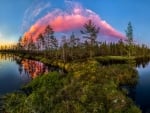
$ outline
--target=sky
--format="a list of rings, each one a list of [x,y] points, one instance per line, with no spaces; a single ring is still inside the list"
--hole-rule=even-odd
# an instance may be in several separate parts
[[[149,13],[150,9],[149,4],[150,6],[150,0],[143,0],[145,1],[139,0],[97,0],[83,0],[0,0],[0,44],[17,42],[20,36],[24,36],[26,31],[26,33],[34,33],[35,37],[37,32],[42,31],[38,29],[42,26],[48,23],[52,24],[57,32],[61,32],[66,33],[69,26],[73,30],[82,26],[78,25],[81,22],[85,22],[85,18],[89,18],[89,15],[95,19],[97,25],[100,25],[100,29],[102,26],[102,33],[110,38],[101,37],[105,40],[111,40],[110,36],[120,38],[125,34],[125,30],[129,21],[131,21],[133,27],[134,33],[134,39],[137,43],[141,43],[150,44],[150,37],[149,39],[150,31],[149,33],[150,25],[150,17]],[[63,21],[69,25],[62,28],[62,24],[56,24],[58,17],[63,16]],[[74,22],[74,26],[70,25],[70,23],[66,19],[67,16]],[[80,15],[80,22],[77,19],[77,15]],[[78,8],[80,10],[74,10]],[[73,10],[71,11],[68,10]]]

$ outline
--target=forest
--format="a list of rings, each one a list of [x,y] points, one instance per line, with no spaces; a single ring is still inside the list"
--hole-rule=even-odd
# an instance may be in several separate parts
[[[47,26],[44,33],[39,34],[36,41],[32,37],[20,37],[17,45],[5,46],[0,46],[0,52],[4,54],[7,53],[12,53],[24,58],[33,59],[38,60],[51,65],[56,66],[60,68],[65,70],[65,73],[61,73],[55,72],[51,73],[47,73],[38,77],[34,79],[28,84],[20,89],[22,91],[17,91],[13,93],[8,94],[4,96],[4,103],[3,108],[6,113],[141,113],[141,111],[128,96],[128,91],[120,87],[123,85],[135,85],[138,79],[137,72],[135,66],[138,61],[142,59],[142,60],[150,57],[150,48],[143,44],[137,44],[134,42],[133,29],[130,21],[125,31],[127,39],[121,39],[116,42],[101,42],[97,40],[98,34],[102,31],[90,20],[84,24],[83,28],[80,32],[83,39],[82,41],[74,32],[69,36],[71,37],[62,36],[61,40],[58,40],[55,35],[55,31],[53,29],[50,25]]]
[[[88,22],[84,24],[84,28],[81,32],[82,39],[78,37],[73,33],[72,33],[70,37],[62,36],[62,38],[60,39],[56,38],[54,34],[55,32],[51,26],[49,25],[46,27],[44,33],[40,33],[36,40],[36,41],[32,38],[32,34],[30,37],[20,37],[18,43],[15,45],[5,46],[1,46],[0,49],[1,52],[6,52],[31,53],[37,55],[45,56],[50,59],[59,59],[65,61],[63,62],[68,62],[73,60],[84,59],[92,58],[102,56],[115,56],[134,57],[138,57],[149,56],[150,50],[146,45],[142,44],[136,44],[133,38],[133,30],[131,22],[129,22],[129,23],[125,32],[126,32],[126,39],[120,39],[116,42],[101,42],[97,40],[98,33],[101,33],[100,28],[98,28],[90,19]]]

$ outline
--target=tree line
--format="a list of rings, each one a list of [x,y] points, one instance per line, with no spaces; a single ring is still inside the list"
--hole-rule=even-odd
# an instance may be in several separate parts
[[[133,36],[133,30],[131,22],[129,22],[129,23],[126,30],[126,35],[127,39],[125,40],[121,39],[117,42],[109,42],[111,43],[101,42],[97,41],[98,33],[101,31],[100,28],[95,25],[92,21],[93,20],[89,20],[88,22],[83,25],[84,29],[80,31],[84,41],[82,40],[73,33],[69,36],[71,37],[62,36],[60,43],[57,38],[56,38],[54,34],[55,32],[51,26],[49,25],[45,28],[44,33],[40,33],[38,37],[37,38],[36,42],[34,41],[32,35],[29,39],[29,37],[21,37],[16,45],[8,46],[1,46],[0,49],[1,52],[12,52],[31,53],[37,55],[43,55],[48,58],[53,59],[62,59],[64,62],[79,59],[90,58],[98,56],[129,56],[127,57],[136,56],[148,56],[150,52],[150,50],[146,45],[142,44],[143,45],[136,44],[134,43]]]

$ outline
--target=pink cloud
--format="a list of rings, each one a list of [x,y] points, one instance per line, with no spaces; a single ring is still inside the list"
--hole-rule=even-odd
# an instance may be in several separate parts
[[[66,32],[76,30],[81,30],[83,27],[84,23],[91,19],[99,28],[100,26],[100,34],[105,35],[110,37],[114,37],[120,39],[125,38],[125,36],[119,32],[105,21],[100,18],[99,15],[98,15],[92,11],[88,9],[84,9],[83,7],[76,5],[75,6],[72,10],[72,11],[68,13],[68,12],[57,9],[49,13],[43,17],[39,19],[36,23],[32,25],[28,31],[27,31],[25,35],[27,36],[32,35],[33,39],[36,40],[39,34],[44,32],[44,30],[47,25],[51,25],[55,32]]]

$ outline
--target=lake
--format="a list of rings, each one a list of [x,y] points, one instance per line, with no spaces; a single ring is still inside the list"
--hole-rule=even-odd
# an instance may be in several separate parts
[[[26,59],[23,59],[17,56],[9,54],[0,54],[0,95],[2,95],[15,91],[19,90],[22,86],[30,82],[31,80],[44,73],[47,73],[51,71],[62,71],[57,68],[50,66],[44,64],[38,61]],[[150,113],[150,63],[147,62],[139,65],[138,65],[136,69],[137,69],[139,78],[137,84],[134,86],[128,88],[129,90],[129,96],[136,104],[138,106],[142,109],[143,113]]]
[[[56,68],[49,66],[46,65],[38,61],[30,60],[26,59],[22,59],[16,56],[8,54],[0,54],[0,95],[3,95],[7,93],[15,91],[19,89],[24,85],[28,83],[33,79],[38,76],[44,73],[57,70]]]
[[[139,106],[141,108],[143,113],[150,113],[150,62],[148,62],[143,64],[142,64],[137,67],[138,74],[139,78],[137,83],[136,86],[130,87],[129,90],[129,97],[131,97],[138,107]]]

